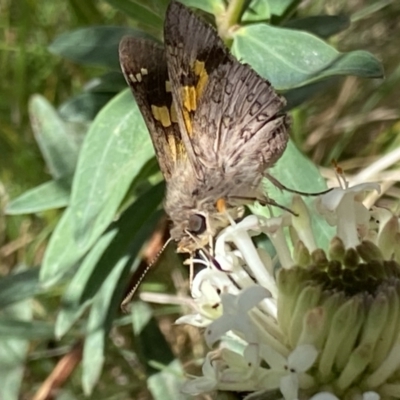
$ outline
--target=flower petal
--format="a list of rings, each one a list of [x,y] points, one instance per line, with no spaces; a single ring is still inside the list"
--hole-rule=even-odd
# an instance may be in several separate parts
[[[306,372],[313,364],[317,358],[318,352],[314,346],[310,345],[301,345],[296,347],[294,351],[289,355],[288,360],[288,366],[291,370],[295,370],[297,373],[302,372]]]
[[[215,301],[219,301],[219,296],[216,292],[222,293],[226,292],[226,287],[230,287],[231,283],[228,277],[224,272],[208,268],[205,268],[196,274],[193,280],[192,285],[191,293],[193,298],[201,298],[203,295],[210,299],[211,302]]]
[[[262,300],[270,295],[269,291],[263,287],[258,285],[254,285],[247,288],[243,290],[238,298],[237,304],[239,313],[246,313],[259,304]]]
[[[183,316],[179,318],[175,321],[175,324],[187,324],[198,327],[205,327],[209,325],[209,324],[213,321],[209,319],[204,317],[200,314],[189,314]]]
[[[194,379],[187,381],[182,385],[181,390],[184,394],[185,393],[192,395],[198,395],[209,392],[217,388],[217,381],[215,380],[210,379],[206,377],[199,377]]]
[[[205,339],[208,346],[210,347],[226,333],[234,328],[235,322],[235,318],[231,316],[227,315],[223,315],[218,319],[212,322],[208,327],[205,332]]]
[[[298,398],[298,379],[297,374],[291,373],[289,373],[289,374],[281,378],[280,384],[280,388],[281,392],[284,397],[285,400],[297,400]]]
[[[287,359],[281,354],[268,345],[263,345],[263,343],[260,347],[260,357],[267,362],[268,365],[274,370],[281,370],[281,371],[285,370],[285,368],[287,364]]]
[[[260,358],[259,357],[259,345],[257,344],[249,344],[244,351],[243,355],[245,360],[247,361],[247,364],[249,368],[254,368],[258,366]]]
[[[321,392],[311,397],[310,400],[339,400],[337,397],[330,393],[326,392]]]
[[[363,395],[363,400],[380,400],[381,398],[376,392],[370,391],[369,392],[365,392]]]

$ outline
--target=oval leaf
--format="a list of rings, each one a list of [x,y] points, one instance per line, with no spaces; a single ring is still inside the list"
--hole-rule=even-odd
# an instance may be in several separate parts
[[[160,365],[166,365],[173,361],[174,357],[169,345],[159,328],[157,322],[153,316],[149,305],[141,302],[133,302],[131,309],[132,323],[134,331],[136,331],[135,340],[138,350],[138,357],[146,367],[148,376],[158,372],[152,366],[147,364],[149,360]],[[158,346],[153,346],[155,342]],[[138,325],[140,326],[140,330],[138,330]]]
[[[89,122],[93,120],[101,109],[115,96],[115,93],[108,93],[89,92],[85,93],[81,93],[69,99],[60,106],[59,109],[60,115],[66,120],[72,122]]]
[[[29,111],[33,131],[36,139],[51,175],[55,179],[72,176],[76,165],[79,149],[74,137],[68,131],[64,123],[50,103],[43,97],[39,95],[33,95],[29,104]]]
[[[38,339],[54,339],[54,328],[52,323],[41,322],[35,321],[26,321],[8,318],[4,317],[0,317],[0,338],[8,338],[33,340]]]
[[[110,102],[100,113],[91,126],[83,144],[76,172],[73,183],[70,206],[74,235],[84,252],[94,243],[113,219],[118,208],[132,181],[139,173],[142,168],[154,154],[149,134],[141,115],[129,91],[125,91]]]
[[[120,71],[111,71],[106,73],[101,76],[94,78],[85,84],[85,91],[88,92],[113,93],[116,94],[125,89],[127,85],[125,79],[123,75]]]
[[[156,212],[151,219],[137,232],[137,236],[127,254],[122,254],[102,284],[94,299],[90,312],[87,328],[88,335],[85,341],[83,360],[83,373],[82,380],[84,389],[86,393],[90,394],[99,377],[103,366],[104,348],[105,340],[111,328],[113,320],[120,305],[125,289],[131,267],[142,245],[144,240],[154,228],[156,223],[160,219]]]
[[[268,2],[270,9],[270,13],[277,16],[281,16],[287,12],[289,8],[294,9],[296,5],[296,4],[300,3],[300,0],[268,0]]]
[[[225,6],[224,1],[220,0],[182,0],[181,2],[188,7],[192,7],[203,10],[204,11],[210,14],[214,14],[215,15],[220,13],[224,11],[225,10]]]
[[[126,267],[127,257],[121,259],[111,272],[103,284],[100,290],[97,294],[92,305],[87,325],[87,330],[88,334],[85,339],[84,346],[82,364],[83,371],[82,376],[82,384],[85,394],[90,394],[99,378],[103,367],[105,346],[112,320],[116,312],[115,303],[115,297],[120,297],[120,293],[115,293],[115,289],[120,279],[121,274]]]
[[[284,96],[287,102],[284,110],[290,110],[297,107],[301,104],[307,101],[313,97],[318,93],[329,90],[332,87],[336,86],[341,78],[337,76],[315,82],[296,88],[290,90],[285,92]]]
[[[56,324],[56,335],[59,337],[64,335],[84,310],[88,300],[92,299],[110,273],[125,255],[135,257],[142,247],[143,243],[147,240],[156,222],[160,217],[159,213],[154,214],[155,208],[159,205],[163,193],[162,186],[158,185],[143,195],[123,213],[119,219],[113,225],[96,243],[82,262],[79,269],[70,283],[62,299],[62,309],[58,316]]]
[[[154,400],[190,400],[194,397],[183,393],[182,393],[181,389],[187,378],[184,377],[184,371],[182,365],[178,360],[175,360],[170,363],[161,371],[150,376],[147,381],[148,388],[151,393]],[[151,347],[155,347],[153,342]]]
[[[39,268],[31,268],[31,269],[11,274],[0,279],[0,309],[2,309],[13,304],[32,297],[41,291],[38,280],[39,272]]]
[[[342,54],[320,39],[308,33],[294,30],[273,27],[265,24],[255,24],[238,29],[235,33],[232,50],[236,57],[251,65],[258,73],[270,81],[277,90],[284,90],[299,86],[334,75],[355,75],[363,77],[376,78],[383,76],[382,65],[376,58],[366,51],[356,51]]]
[[[93,65],[97,65],[119,70],[118,46],[120,41],[123,36],[128,35],[145,38],[154,39],[146,33],[132,28],[112,26],[100,26],[80,29],[59,35],[49,47],[49,51],[78,63]]]
[[[54,284],[63,277],[63,275],[81,258],[80,248],[74,239],[72,231],[72,219],[68,207],[64,212],[61,218],[52,234],[44,256],[43,263],[40,269],[39,279],[43,287],[48,287]]]
[[[45,254],[41,274],[41,281],[47,285],[54,284],[72,266],[82,257],[104,231],[113,219],[118,208],[131,183],[154,153],[148,132],[130,92],[126,91],[116,97],[101,111],[92,125],[84,141],[74,180],[70,204],[56,228]]]
[[[262,0],[251,0],[250,3],[243,14],[241,20],[248,23],[253,22],[265,21],[270,19],[270,10],[268,1]]]
[[[346,29],[350,26],[350,18],[344,15],[317,15],[298,19],[294,19],[286,22],[283,26],[287,28],[308,31],[306,32],[312,33],[322,38],[327,38],[340,32]]]
[[[59,180],[47,182],[27,191],[17,198],[12,201],[6,208],[6,214],[11,215],[28,214],[40,212],[52,209],[62,208],[68,205],[70,194],[70,179],[59,179]]]
[[[19,338],[13,336],[9,338],[4,338],[0,337],[0,357],[1,363],[0,386],[0,399],[17,400],[21,398],[20,388],[24,374],[25,367],[25,362],[29,349],[29,342],[31,338]],[[11,315],[28,324],[32,317],[32,301],[24,301],[7,308],[6,314]]]
[[[163,25],[163,19],[160,15],[160,13],[155,10],[151,9],[151,3],[141,4],[137,1],[133,0],[106,0],[110,5],[126,14],[133,19],[143,26],[147,26],[154,29],[158,29],[161,33]]]

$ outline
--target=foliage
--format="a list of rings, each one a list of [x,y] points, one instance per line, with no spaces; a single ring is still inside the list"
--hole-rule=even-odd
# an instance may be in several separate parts
[[[135,302],[130,316],[121,315],[119,308],[131,274],[140,264],[143,249],[154,231],[160,231],[159,222],[163,217],[160,208],[163,192],[149,136],[140,114],[118,68],[118,41],[126,33],[161,41],[163,18],[168,1],[108,0],[104,3],[78,2],[70,0],[77,29],[61,33],[48,47],[53,54],[92,67],[82,72],[73,64],[68,64],[79,91],[69,97],[51,94],[40,86],[35,88],[56,103],[63,99],[57,109],[42,95],[33,95],[29,101],[29,115],[34,135],[51,179],[25,191],[7,204],[5,211],[12,226],[25,218],[30,222],[40,219],[40,226],[32,232],[40,238],[27,265],[19,265],[0,280],[0,354],[7,355],[0,358],[0,398],[13,399],[32,394],[48,375],[48,384],[55,386],[55,360],[48,357],[75,354],[78,360],[82,357],[81,367],[60,390],[58,398],[79,399],[84,394],[93,398],[138,398],[139,394],[157,399],[180,398],[179,384],[184,378],[181,360],[193,358],[193,353],[182,355],[179,362],[171,350],[171,332],[167,342],[160,330],[160,321],[171,322],[180,309],[150,308],[143,303]],[[324,15],[318,10],[309,9],[306,16],[296,0],[243,1],[231,0],[228,8],[222,0],[185,1],[186,4],[215,15],[219,28],[236,57],[248,63],[287,97],[294,116],[294,141],[301,146],[304,127],[300,127],[314,97],[339,85],[343,76],[352,75],[364,78],[382,78],[382,65],[370,52],[363,50],[341,52],[335,49],[333,37],[349,27],[352,18],[341,15]],[[273,174],[291,188],[311,192],[323,189],[325,184],[314,164],[292,144],[274,169]],[[159,272],[157,291],[165,291],[170,278]],[[62,63],[47,55],[53,72],[62,69]],[[166,253],[166,263],[175,266],[180,263],[176,255]],[[328,154],[339,158],[346,148],[342,143]],[[377,7],[361,15],[360,9],[357,18],[367,18],[381,10]],[[272,196],[285,205],[285,194],[277,192]],[[89,74],[98,74],[83,87],[83,82]],[[30,386],[22,384],[23,369]],[[26,96],[21,96],[19,108],[23,108]],[[40,170],[40,163],[35,160],[33,169]],[[133,326],[134,345],[132,341],[129,323]],[[13,235],[9,227],[5,232],[11,239]],[[121,27],[127,19],[131,28]],[[114,19],[104,17],[111,10]],[[11,164],[7,164],[7,172],[15,169]],[[2,179],[9,182],[8,175],[3,172]],[[36,184],[43,179],[31,178]],[[380,2],[382,9],[389,2]],[[29,162],[23,166],[29,170]]]

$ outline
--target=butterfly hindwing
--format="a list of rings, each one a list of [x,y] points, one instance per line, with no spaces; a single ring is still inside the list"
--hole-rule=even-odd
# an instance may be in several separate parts
[[[194,132],[201,131],[201,135],[195,137],[196,143],[193,144],[200,159],[207,165],[223,170],[228,174],[235,171],[246,173],[246,169],[261,172],[274,164],[284,151],[288,138],[287,130],[289,123],[288,117],[280,112],[285,104],[284,99],[276,93],[268,81],[262,78],[248,66],[235,61],[221,66],[210,74],[209,83],[198,106],[193,123]]]
[[[156,43],[146,39],[131,37],[124,37],[121,42],[119,48],[120,63],[126,80],[132,91],[150,133],[162,173],[167,181],[171,177],[178,162],[186,159],[186,152],[181,137],[175,109],[172,98],[164,49]]]
[[[260,172],[271,165],[282,155],[288,139],[287,130],[289,118],[279,113],[285,104],[284,99],[276,93],[269,82],[260,76],[248,65],[242,64],[231,55],[214,28],[202,20],[180,3],[173,1],[168,8],[164,30],[166,55],[173,96],[177,105],[179,123],[181,128],[182,136],[189,158],[197,171],[203,171],[207,169],[232,170],[240,171],[239,162]]]

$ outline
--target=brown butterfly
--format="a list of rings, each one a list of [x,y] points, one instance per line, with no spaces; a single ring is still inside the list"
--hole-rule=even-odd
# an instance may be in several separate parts
[[[171,238],[178,242],[178,251],[191,253],[200,248],[206,248],[218,232],[229,224],[230,218],[236,219],[240,216],[243,205],[257,200],[264,204],[277,204],[262,191],[262,178],[267,177],[280,187],[285,187],[268,175],[267,170],[281,157],[287,144],[289,119],[282,111],[286,101],[275,92],[270,83],[259,75],[249,66],[241,63],[231,55],[214,28],[181,4],[172,0],[166,13],[164,29],[164,47],[150,40],[125,36],[121,41],[119,50],[121,67],[149,130],[159,164],[167,184],[164,207],[172,222]]]

